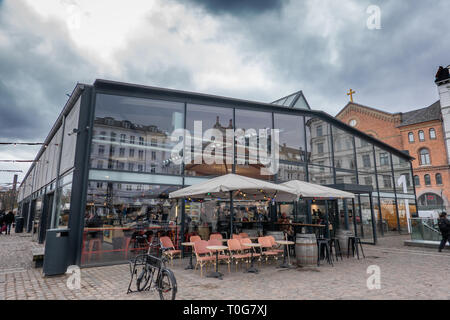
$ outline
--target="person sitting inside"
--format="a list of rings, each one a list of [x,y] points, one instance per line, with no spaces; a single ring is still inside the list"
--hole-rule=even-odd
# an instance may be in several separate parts
[[[287,217],[286,213],[282,213],[281,218],[277,222],[281,224],[280,229],[280,231],[283,231],[288,236],[288,240],[293,237],[294,233],[294,232],[293,228],[291,224],[291,220]]]

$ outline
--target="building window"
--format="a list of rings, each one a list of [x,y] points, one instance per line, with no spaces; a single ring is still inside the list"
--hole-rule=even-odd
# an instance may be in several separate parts
[[[421,141],[425,141],[425,136],[423,131],[421,129],[418,134],[419,134],[419,140]]]
[[[318,154],[323,154],[324,150],[324,148],[323,143],[317,143]]]
[[[117,166],[119,170],[124,170],[125,165],[124,164],[123,162],[118,162],[118,166]]]
[[[128,171],[134,171],[134,164],[132,163],[128,163]]]
[[[431,179],[429,174],[426,174],[424,177],[425,185],[429,186],[430,184],[431,186]]]
[[[157,152],[153,151],[151,153],[151,160],[156,160],[156,153]]]
[[[156,171],[156,165],[152,164],[151,167],[150,171],[151,173],[155,173]]]
[[[324,136],[323,135],[323,129],[322,125],[318,125],[320,126],[317,126],[316,131],[318,137]]]
[[[372,185],[372,178],[370,177],[364,177],[364,181],[365,185]]]
[[[363,165],[364,168],[370,168],[371,166],[370,155],[369,155],[365,154],[367,155],[362,155]]]
[[[135,144],[135,136],[130,136],[130,144]]]
[[[436,139],[436,133],[434,128],[431,128],[429,131],[430,140],[431,139]]]
[[[392,180],[391,176],[387,175],[383,175],[383,182],[385,187],[387,188],[391,188],[392,186]]]
[[[420,164],[423,165],[429,165],[431,164],[429,150],[426,148],[424,148],[419,151],[420,157]]]
[[[414,176],[415,186],[420,186],[420,177],[417,175]]]
[[[98,152],[99,155],[103,155],[105,150],[105,147],[103,145],[99,145]]]
[[[144,151],[143,150],[139,150],[138,152],[138,156],[139,160],[143,160],[144,158]]]
[[[144,138],[143,137],[139,137],[139,145],[144,145]]]
[[[116,140],[116,133],[115,132],[111,132],[110,135],[110,140],[111,142],[115,142]]]
[[[151,146],[157,146],[157,139],[153,139],[152,137],[151,142]]]
[[[132,158],[134,157],[135,150],[134,149],[130,149],[129,152],[129,157]]]
[[[388,153],[381,153],[380,156],[380,165],[389,165],[389,158]]]
[[[103,185],[103,183],[99,182],[97,182],[97,187],[98,189],[102,189]]]
[[[120,141],[121,143],[125,143],[126,139],[126,135],[125,134],[121,134],[120,137]]]
[[[410,143],[413,143],[414,141],[414,135],[411,131],[409,134],[408,132],[408,139]]]
[[[125,148],[120,148],[119,151],[119,155],[120,157],[124,157],[125,155]]]
[[[105,140],[106,132],[104,131],[103,130],[100,134],[100,140]]]
[[[442,185],[442,177],[440,173],[437,173],[435,176],[437,186],[438,185]]]
[[[140,164],[138,166],[138,171],[141,172],[143,171],[143,166],[144,165]]]
[[[114,156],[115,154],[115,148],[116,147],[112,146],[110,148],[110,156]]]
[[[103,161],[102,160],[98,160],[97,163],[97,169],[103,169]]]

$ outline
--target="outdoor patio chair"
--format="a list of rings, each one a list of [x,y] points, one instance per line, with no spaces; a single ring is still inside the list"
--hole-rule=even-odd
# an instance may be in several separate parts
[[[243,244],[248,243],[252,243],[251,239],[247,238],[242,238],[240,239],[239,240],[241,245],[241,249],[243,253],[246,253],[251,254],[252,250],[253,252],[253,257],[259,258],[258,259],[259,264],[260,264],[261,258],[261,254],[257,252],[255,248],[253,247],[247,247]]]
[[[190,242],[194,242],[202,240],[200,236],[190,236]]]
[[[233,234],[232,237],[232,239],[241,239],[241,236],[238,234]]]
[[[215,233],[210,235],[210,240],[216,239],[220,240],[224,239],[223,238],[222,234],[219,233]]]
[[[171,237],[165,236],[160,238],[161,248],[163,250],[163,254],[167,256],[170,260],[172,267],[173,265],[173,257],[177,255],[178,255],[181,260],[181,250],[179,250],[175,249],[175,248],[170,238]]]
[[[199,240],[194,242],[194,250],[196,258],[196,262],[195,269],[195,271],[199,265],[200,267],[200,272],[201,278],[203,275],[203,266],[205,266],[207,272],[207,266],[215,260],[215,257],[210,255],[211,251],[206,248],[208,244],[206,240]]]
[[[249,262],[249,260],[251,256],[250,253],[243,253],[242,247],[240,241],[237,239],[231,239],[227,241],[228,249],[230,256],[231,261],[235,263],[236,265],[236,272],[238,269],[239,262],[245,262],[247,265]]]
[[[261,256],[265,258],[266,264],[271,256],[274,260],[278,260],[278,252],[274,251],[272,247],[272,244],[268,237],[259,237],[258,239],[258,243],[262,246],[260,247],[261,255]]]
[[[284,254],[284,250],[282,249],[280,249],[280,245],[277,244],[275,238],[273,236],[269,235],[265,237],[267,237],[270,241],[272,246],[272,251],[274,251],[278,253],[283,255]]]
[[[242,238],[249,238],[249,235],[246,233],[239,233],[239,236]]]

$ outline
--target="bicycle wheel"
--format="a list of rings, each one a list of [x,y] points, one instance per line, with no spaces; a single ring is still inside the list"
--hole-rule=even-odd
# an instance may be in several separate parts
[[[177,291],[177,285],[175,277],[173,273],[170,269],[162,269],[160,275],[160,277],[158,283],[158,289],[161,301],[162,300],[175,300],[175,298]]]
[[[151,277],[152,272],[150,271],[148,267],[144,266],[143,267],[136,281],[137,290],[139,291],[143,291],[146,287],[148,284]]]

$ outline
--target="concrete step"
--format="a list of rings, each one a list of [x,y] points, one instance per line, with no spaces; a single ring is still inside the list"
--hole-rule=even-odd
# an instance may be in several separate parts
[[[438,241],[418,240],[405,240],[404,243],[405,246],[421,247],[428,248],[438,249],[440,242]],[[449,247],[448,242],[444,249],[445,250],[450,250],[450,245]]]

